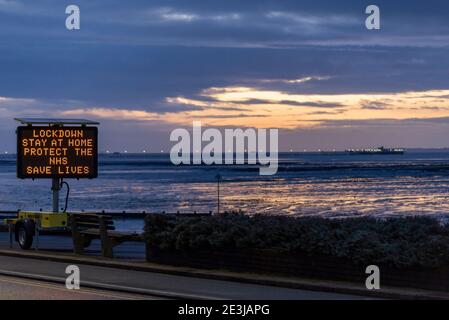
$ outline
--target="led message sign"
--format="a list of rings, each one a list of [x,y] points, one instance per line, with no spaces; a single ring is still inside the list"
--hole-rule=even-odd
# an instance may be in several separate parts
[[[32,126],[22,126],[17,128],[17,177],[22,178],[96,178],[98,173],[98,152],[97,143],[98,131],[96,127]]]

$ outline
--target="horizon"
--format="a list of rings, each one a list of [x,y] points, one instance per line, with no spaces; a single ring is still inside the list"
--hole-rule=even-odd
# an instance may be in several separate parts
[[[382,147],[389,148],[396,148],[403,149],[406,153],[413,152],[423,152],[442,151],[446,150],[449,151],[449,146],[445,147],[433,148],[424,148],[420,147],[404,148],[396,146],[387,146],[372,146],[360,147],[341,149],[321,149],[317,148],[298,150],[286,150],[277,152],[280,154],[298,154],[321,153],[327,152],[330,153],[343,153],[348,150],[353,149],[366,149]],[[148,150],[142,151],[114,150],[99,150],[98,153],[100,155],[112,155],[116,154],[125,155],[170,155],[170,150],[158,151],[154,151]],[[2,154],[0,151],[0,156],[5,155],[17,155],[17,152],[4,151]],[[193,152],[190,154],[201,154],[201,152]],[[232,154],[236,154],[235,150]],[[247,151],[242,154],[247,154]]]

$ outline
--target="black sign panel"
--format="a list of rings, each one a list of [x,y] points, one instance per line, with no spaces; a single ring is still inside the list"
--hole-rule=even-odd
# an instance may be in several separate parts
[[[20,178],[96,178],[98,174],[98,132],[97,127],[75,127],[43,126],[22,126],[17,128],[17,176]]]

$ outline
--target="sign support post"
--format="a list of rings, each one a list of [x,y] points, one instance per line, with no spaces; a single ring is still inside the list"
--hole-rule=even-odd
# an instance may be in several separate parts
[[[60,179],[58,178],[52,178],[52,187],[53,197],[52,206],[54,214],[59,212],[59,192],[61,188],[60,183]]]
[[[216,175],[217,181],[217,213],[219,216],[220,212],[220,180],[222,177],[219,173]]]

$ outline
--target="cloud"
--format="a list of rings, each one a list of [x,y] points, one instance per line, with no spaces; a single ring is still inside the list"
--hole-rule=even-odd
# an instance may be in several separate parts
[[[67,110],[60,112],[61,115],[66,116],[89,116],[97,118],[102,118],[124,120],[149,121],[150,120],[162,120],[159,114],[142,110],[115,109],[109,108],[89,108],[87,109],[77,109]]]
[[[0,105],[15,106],[33,105],[34,104],[36,103],[36,100],[34,99],[14,98],[10,97],[1,97],[0,95]]]
[[[384,127],[388,127],[393,128],[397,127],[410,126],[417,128],[417,126],[426,126],[431,127],[435,125],[440,125],[449,126],[449,116],[444,117],[415,118],[395,119],[378,119],[338,120],[334,120],[324,119],[320,121],[320,128],[332,127],[359,128],[378,127],[376,128]]]
[[[312,81],[319,81],[328,80],[332,77],[328,76],[308,76],[306,77],[294,79],[264,79],[260,80],[260,82],[265,83],[275,83],[294,84],[300,84]]]
[[[323,111],[319,110],[321,111],[315,111],[307,113],[307,115],[313,115],[311,116],[322,115],[333,115],[340,114],[346,112],[343,110],[327,111]]]
[[[449,90],[410,91],[406,92],[366,94],[301,94],[247,87],[231,86],[227,87],[213,87],[204,89],[191,97],[166,97],[157,109],[133,108],[123,106],[119,107],[112,106],[96,107],[82,101],[46,101],[34,99],[0,97],[0,105],[5,109],[4,113],[12,117],[30,114],[37,114],[41,116],[56,115],[63,117],[91,117],[97,119],[104,119],[162,123],[174,125],[189,125],[194,120],[200,119],[205,125],[213,126],[270,127],[276,126],[280,128],[291,129],[309,127],[319,128],[331,125],[348,125],[343,121],[348,121],[353,125],[360,121],[367,125],[371,120],[375,124],[409,120],[412,113],[416,123],[422,123],[431,118],[444,119],[449,116],[449,99],[440,99],[439,97],[449,95]]]
[[[289,21],[295,24],[299,24],[298,28],[299,27],[304,27],[308,29],[318,26],[339,26],[356,25],[360,23],[360,19],[355,16],[349,15],[327,14],[315,15],[307,14],[303,14],[299,12],[271,11],[266,14],[267,19],[275,19],[284,22]]]
[[[412,91],[391,93],[337,94],[328,95],[324,94],[302,94],[257,88],[234,86],[227,87],[214,87],[201,90],[200,99],[195,98],[177,97],[167,99],[167,103],[174,102],[202,106],[204,110],[183,113],[183,118],[201,117],[206,122],[214,118],[213,111],[216,106],[225,106],[229,108],[229,115],[234,115],[234,123],[245,123],[250,126],[271,126],[275,124],[280,128],[323,127],[332,123],[336,125],[345,125],[344,121],[351,121],[351,126],[358,121],[367,123],[371,120],[378,124],[382,121],[398,121],[410,118],[410,114],[414,114],[417,119],[423,119],[449,116],[449,100],[438,98],[448,94],[449,90]],[[240,108],[245,108],[245,122],[241,118],[242,112],[236,112]],[[253,119],[257,116],[264,115],[264,121]],[[224,121],[222,125],[231,125],[232,121]],[[432,105],[432,113],[429,113],[428,105]],[[316,108],[320,108],[322,112],[317,112]]]
[[[226,102],[229,103],[241,106],[254,105],[277,105],[306,107],[321,108],[340,108],[345,106],[344,104],[335,102],[313,101],[305,101],[281,100],[276,100],[262,99],[250,98],[252,99],[229,101]],[[228,107],[215,107],[216,102],[220,102],[220,100],[212,100],[207,104],[209,108],[232,110],[243,110],[246,108]],[[185,100],[186,102],[188,101],[193,104],[195,104],[198,102],[192,102],[192,100]],[[247,107],[246,110],[250,110]]]
[[[340,108],[345,106],[344,104],[336,102],[313,101],[305,101],[301,102],[289,100],[280,100],[279,103],[283,105],[294,106],[312,107],[321,108]]]
[[[420,109],[422,110],[439,111],[444,110],[448,110],[448,108],[433,106],[423,106],[415,108],[418,110]]]
[[[288,80],[283,80],[282,82],[290,84],[294,84],[303,83],[311,81],[316,81],[327,80],[331,78],[329,77],[318,77],[310,76],[312,77],[307,77],[298,79]]]
[[[21,3],[17,1],[11,0],[0,0],[0,12],[12,13],[16,13],[21,11],[25,9]]]
[[[199,19],[199,16],[195,14],[176,12],[169,9],[168,9],[164,12],[160,12],[160,17],[162,20],[169,21],[174,21],[191,22]]]
[[[18,1],[8,0],[0,0],[0,10],[12,16],[1,17],[7,22],[16,38],[19,34],[24,37],[28,34],[47,40],[49,34],[55,36],[58,40],[76,43],[83,41],[98,43],[103,43],[178,46],[199,46],[243,48],[300,48],[306,46],[343,46],[430,47],[446,47],[448,42],[449,24],[443,13],[447,11],[449,5],[436,0],[429,1],[425,9],[415,4],[409,4],[406,11],[401,5],[386,1],[381,1],[377,3],[388,18],[383,19],[385,28],[377,33],[368,33],[364,26],[366,15],[360,1],[352,0],[337,4],[333,1],[327,0],[318,4],[312,0],[301,1],[289,0],[280,2],[275,0],[247,3],[241,1],[229,0],[224,4],[219,1],[190,1],[174,0],[169,2],[161,0],[150,1],[136,0],[131,6],[117,0],[101,1],[78,0],[77,4],[82,8],[83,19],[85,28],[74,37],[66,37],[65,30],[56,31],[61,19],[64,15],[64,6],[57,0],[37,1],[24,4]],[[13,17],[16,13],[26,16],[31,14],[42,19],[38,31],[33,24],[27,25]],[[58,12],[63,16],[58,18]]]
[[[221,13],[213,14],[195,13],[183,11],[180,11],[174,8],[158,8],[156,9],[147,11],[148,16],[154,20],[154,18],[159,19],[163,21],[174,22],[186,22],[188,23],[202,21],[223,23],[224,22],[230,22],[238,20],[242,17],[237,13]]]
[[[237,113],[239,114],[217,114],[207,115],[207,119],[226,119],[245,118],[262,118],[269,117],[268,115],[264,114],[258,114],[250,113],[246,114],[242,113]],[[199,117],[200,119],[202,118],[200,117]]]
[[[390,106],[390,104],[382,101],[372,101],[362,100],[361,103],[362,109],[379,110],[384,110],[389,108]]]

